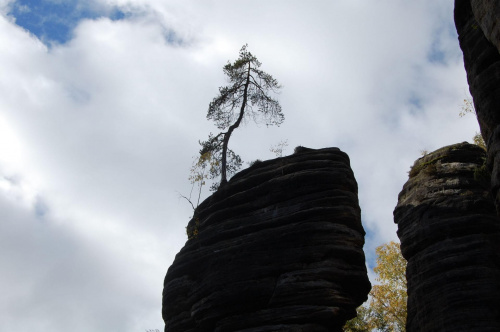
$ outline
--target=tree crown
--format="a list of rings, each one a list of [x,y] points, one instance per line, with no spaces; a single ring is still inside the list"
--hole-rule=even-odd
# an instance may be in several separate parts
[[[242,120],[246,118],[251,118],[256,122],[262,120],[267,125],[279,125],[285,120],[279,102],[270,96],[268,92],[278,93],[281,87],[277,80],[260,69],[261,63],[254,55],[247,50],[247,45],[244,45],[240,51],[239,58],[232,63],[228,62],[224,67],[223,70],[230,84],[219,88],[219,96],[215,97],[209,105],[207,116],[207,120],[213,120],[218,128],[223,130],[238,122],[239,117],[243,116]]]
[[[281,87],[276,79],[258,68],[262,65],[255,56],[247,50],[248,46],[244,45],[240,50],[239,58],[232,63],[228,62],[223,69],[230,85],[219,87],[219,94],[209,105],[206,119],[214,121],[218,129],[223,131],[216,135],[210,133],[207,141],[199,142],[202,147],[200,151],[200,157],[210,151],[211,157],[221,161],[215,164],[219,166],[211,171],[212,179],[221,174],[221,184],[226,182],[226,172],[235,173],[241,166],[242,162],[241,157],[228,148],[229,139],[235,129],[239,127],[242,121],[252,118],[256,123],[263,122],[267,125],[279,125],[285,120],[279,102],[271,96],[270,92],[277,93]]]

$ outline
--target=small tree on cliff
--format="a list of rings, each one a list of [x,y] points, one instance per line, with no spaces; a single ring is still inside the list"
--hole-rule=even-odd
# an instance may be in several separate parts
[[[477,116],[472,98],[464,98],[464,103],[461,107],[462,110],[459,114],[460,117],[462,117],[469,113],[471,113],[477,117]],[[476,133],[473,137],[473,143],[477,145],[485,150],[487,150],[486,144],[481,134],[482,133],[477,132]]]
[[[247,50],[247,44],[240,49],[239,58],[233,63],[228,62],[223,68],[224,73],[228,76],[229,85],[219,88],[219,94],[209,105],[207,119],[214,121],[218,129],[223,131],[216,135],[211,133],[206,141],[201,142],[200,158],[210,152],[211,159],[207,162],[217,166],[210,168],[210,178],[221,177],[220,184],[227,183],[227,173],[235,173],[241,166],[242,162],[240,157],[228,148],[229,140],[234,130],[239,127],[244,119],[253,119],[256,123],[262,122],[267,125],[279,125],[285,120],[279,102],[270,96],[270,92],[277,93],[281,87],[276,79],[258,68],[262,65],[257,58]]]

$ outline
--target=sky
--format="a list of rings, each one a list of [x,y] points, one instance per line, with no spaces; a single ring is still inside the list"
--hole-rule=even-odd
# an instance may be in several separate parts
[[[349,155],[358,186],[363,225],[367,233],[364,249],[372,282],[376,247],[397,237],[392,213],[411,166],[423,151],[432,151],[445,145],[470,141],[479,128],[473,115],[458,117],[469,91],[453,20],[453,1],[363,0],[267,1],[197,0],[0,0],[0,295],[0,331],[98,331],[133,332],[162,329],[161,298],[164,275],[187,239],[185,229],[193,208],[179,195],[190,195],[189,170],[202,140],[218,129],[206,119],[207,106],[226,82],[222,69],[228,60],[235,61],[243,44],[263,63],[261,69],[272,75],[284,86],[278,96],[286,121],[278,128],[248,122],[233,134],[229,146],[247,162],[275,158],[269,148],[285,140],[289,144],[283,154],[291,154],[297,145],[313,148],[338,147]]]

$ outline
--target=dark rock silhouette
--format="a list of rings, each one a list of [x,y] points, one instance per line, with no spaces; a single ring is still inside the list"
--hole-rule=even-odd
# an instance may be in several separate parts
[[[165,331],[171,332],[206,331],[340,331],[347,320],[356,316],[356,308],[366,300],[371,286],[368,280],[363,249],[365,233],[361,224],[356,182],[346,154],[336,148],[314,150],[300,147],[294,155],[258,163],[239,173],[199,206],[188,226],[190,238],[176,257],[165,278],[162,313],[166,324]]]
[[[411,169],[409,179],[400,194],[394,216],[397,226],[403,255],[407,261],[408,302],[407,331],[435,332],[452,331],[500,331],[500,307],[497,302],[500,297],[500,221],[496,215],[494,203],[489,192],[489,175],[484,166],[485,152],[480,147],[464,142],[439,149],[417,160]]]
[[[474,16],[485,36],[492,44],[496,46],[500,52],[500,2],[497,0],[470,0],[471,5]]]
[[[459,41],[464,57],[464,62],[468,81],[482,135],[487,145],[488,151],[488,164],[492,174],[491,181],[491,189],[497,205],[497,210],[500,211],[500,159],[499,155],[500,149],[500,70],[499,35],[499,1],[455,0],[455,23],[459,37]]]

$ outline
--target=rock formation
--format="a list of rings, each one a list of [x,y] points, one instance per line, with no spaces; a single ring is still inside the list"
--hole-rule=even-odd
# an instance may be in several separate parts
[[[484,165],[486,153],[477,146],[465,142],[442,148],[417,160],[411,169],[409,179],[400,194],[394,216],[397,226],[403,255],[407,261],[408,302],[407,331],[433,332],[454,331],[500,331],[500,307],[498,303],[500,296],[500,221],[496,214],[494,204],[489,192],[489,175]]]
[[[184,247],[177,255],[165,278],[162,312],[167,332],[244,331],[341,331],[345,321],[356,316],[355,309],[366,300],[370,289],[363,250],[364,236],[357,196],[357,185],[346,154],[336,148],[314,150],[301,148],[294,155],[258,163],[239,173],[198,207],[187,227],[189,238]]]
[[[499,193],[500,183],[500,70],[499,35],[499,5],[498,1],[455,0],[455,22],[459,38],[459,43],[464,55],[464,62],[468,81],[482,135],[488,147],[488,162],[492,175],[491,189],[497,205],[497,210],[500,211],[500,197]]]
[[[474,16],[485,36],[491,43],[497,47],[498,51],[500,51],[500,2],[497,0],[470,0],[472,9]]]

